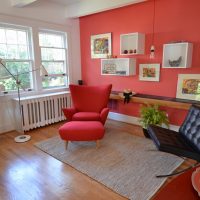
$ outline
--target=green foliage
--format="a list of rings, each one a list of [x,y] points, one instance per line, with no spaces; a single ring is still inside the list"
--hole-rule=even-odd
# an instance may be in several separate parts
[[[29,63],[27,62],[7,62],[6,65],[7,69],[17,78],[17,74],[20,74],[18,78],[21,82],[20,86],[21,85],[24,88],[30,88],[31,86],[31,82],[29,68]],[[6,91],[17,90],[17,87],[16,82],[12,76],[8,73],[4,67],[1,67],[0,70],[0,84],[4,85]]]
[[[160,125],[164,124],[168,127],[169,126],[169,122],[167,114],[165,111],[160,110],[158,105],[145,105],[147,106],[142,106],[140,110],[140,118],[141,116],[140,122],[142,126],[142,127],[146,129],[148,125],[157,125],[162,126]]]

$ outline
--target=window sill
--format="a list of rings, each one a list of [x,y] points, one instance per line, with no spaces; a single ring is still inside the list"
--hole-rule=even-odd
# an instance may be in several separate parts
[[[45,95],[52,94],[50,95],[61,93],[69,93],[69,88],[65,87],[61,87],[63,88],[46,89],[44,89],[40,91],[33,91],[35,90],[31,91],[20,91],[20,96],[21,98],[26,97],[41,95]],[[0,98],[4,97],[5,98],[7,99],[16,98],[17,100],[18,96],[17,91],[13,92],[12,92],[5,94],[1,92],[0,93]]]

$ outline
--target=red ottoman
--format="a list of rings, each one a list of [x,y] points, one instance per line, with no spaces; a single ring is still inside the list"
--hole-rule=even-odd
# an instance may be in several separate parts
[[[64,125],[59,128],[59,132],[61,139],[65,140],[66,142],[66,148],[67,150],[68,141],[96,141],[97,149],[99,146],[99,140],[103,138],[105,131],[104,127],[101,122],[97,121],[71,121],[64,124]]]

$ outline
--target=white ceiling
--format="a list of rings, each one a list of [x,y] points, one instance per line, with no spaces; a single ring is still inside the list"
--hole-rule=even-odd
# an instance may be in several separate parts
[[[73,4],[78,2],[82,2],[85,0],[49,0],[52,2],[64,5],[69,6],[67,5]]]
[[[43,3],[47,3],[56,4],[66,9],[65,16],[67,18],[75,18],[100,12],[125,6],[141,2],[148,1],[146,0],[10,0],[12,6],[20,8],[29,7],[36,5],[38,6]]]

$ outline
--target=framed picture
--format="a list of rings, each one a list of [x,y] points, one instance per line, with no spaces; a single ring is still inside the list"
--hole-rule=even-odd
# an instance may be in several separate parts
[[[111,33],[105,33],[107,34],[92,35],[91,38],[91,58],[107,58],[107,56],[111,56],[112,54]]]
[[[176,97],[179,98],[184,99],[195,100],[200,101],[200,74],[179,74],[178,77],[177,90]]]
[[[139,67],[139,80],[146,81],[159,81],[160,75],[160,64],[140,64]]]

